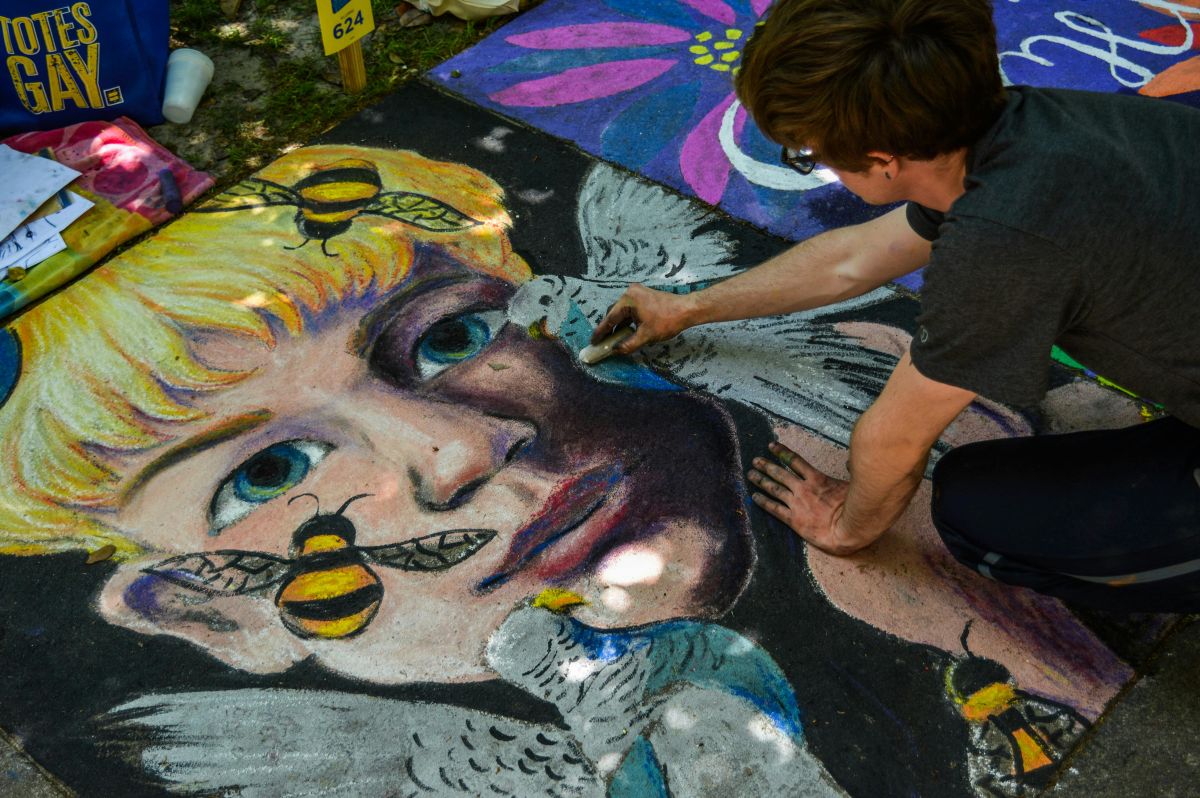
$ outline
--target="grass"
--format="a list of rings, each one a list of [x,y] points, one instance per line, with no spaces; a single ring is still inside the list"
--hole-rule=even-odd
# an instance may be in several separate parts
[[[354,97],[342,91],[336,57],[324,57],[312,0],[243,0],[235,18],[227,17],[216,0],[171,0],[171,47],[193,47],[207,53],[227,77],[243,70],[245,83],[235,83],[236,91],[211,92],[188,127],[163,126],[152,131],[162,142],[201,169],[212,172],[221,186],[234,182],[278,156],[283,151],[307,141],[484,37],[504,22],[502,17],[471,24],[444,15],[422,28],[403,28],[398,25],[394,0],[371,0],[377,29],[362,40],[367,72],[367,89]]]

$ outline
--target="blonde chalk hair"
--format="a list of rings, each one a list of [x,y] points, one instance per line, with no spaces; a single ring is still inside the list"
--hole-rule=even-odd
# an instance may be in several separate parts
[[[277,336],[301,337],[323,313],[349,301],[371,301],[405,283],[418,244],[434,245],[469,267],[510,282],[522,282],[531,276],[527,264],[512,249],[506,233],[511,221],[502,203],[502,190],[493,180],[468,167],[426,159],[412,152],[321,145],[288,153],[255,176],[287,188],[316,171],[344,161],[371,163],[379,173],[383,192],[410,192],[438,200],[479,223],[465,229],[439,233],[380,215],[358,215],[345,231],[327,240],[328,256],[319,241],[305,242],[296,222],[297,207],[287,204],[214,212],[192,212],[11,323],[22,350],[21,374],[11,395],[0,409],[0,554],[28,555],[115,546],[118,558],[134,555],[140,547],[106,522],[126,477],[117,466],[122,456],[165,446],[179,438],[182,426],[205,418],[192,398],[222,390],[249,375],[212,369],[194,357],[190,341],[199,333],[222,330],[274,348]]]

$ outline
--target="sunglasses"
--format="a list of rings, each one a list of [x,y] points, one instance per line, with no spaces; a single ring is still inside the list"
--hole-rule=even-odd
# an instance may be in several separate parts
[[[781,160],[783,164],[793,169],[802,175],[808,175],[817,167],[817,159],[811,149],[794,149],[784,146],[781,153]]]

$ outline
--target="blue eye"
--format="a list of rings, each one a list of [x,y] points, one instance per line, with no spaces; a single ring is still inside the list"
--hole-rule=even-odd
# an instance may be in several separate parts
[[[322,460],[332,448],[329,444],[313,441],[297,440],[275,444],[257,453],[240,465],[221,483],[210,505],[210,532],[215,533],[239,521],[260,505],[284,494],[303,481],[314,466]]]
[[[275,445],[255,455],[233,473],[233,491],[238,498],[250,502],[263,502],[276,497],[304,479],[310,467],[310,457],[292,442]]]
[[[475,357],[490,343],[505,322],[504,311],[492,310],[465,314],[440,321],[432,326],[416,343],[414,358],[417,375],[421,380],[428,380],[450,367]]]

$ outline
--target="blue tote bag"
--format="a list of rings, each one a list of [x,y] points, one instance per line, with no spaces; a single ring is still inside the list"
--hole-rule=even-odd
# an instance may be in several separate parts
[[[163,77],[168,53],[169,15],[168,0],[92,0],[78,3],[67,0],[3,0],[0,4],[0,50],[5,66],[0,72],[0,134],[56,128],[83,121],[127,116],[147,126],[163,122],[161,111]]]

